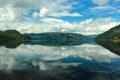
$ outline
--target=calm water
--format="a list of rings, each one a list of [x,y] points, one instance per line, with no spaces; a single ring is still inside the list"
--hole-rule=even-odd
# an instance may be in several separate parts
[[[111,52],[108,50],[96,44],[92,44],[86,43],[85,44],[70,46],[50,46],[40,45],[34,44],[36,45],[26,44],[22,44],[16,48],[7,48],[3,46],[0,47],[0,80],[120,80],[120,56]]]

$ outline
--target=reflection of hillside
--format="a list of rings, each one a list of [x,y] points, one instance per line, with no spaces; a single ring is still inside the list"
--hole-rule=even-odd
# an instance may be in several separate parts
[[[111,51],[112,52],[116,53],[116,54],[120,55],[120,43],[115,42],[111,41],[96,41],[98,44]]]
[[[69,46],[76,45],[80,45],[85,43],[85,41],[73,40],[47,40],[49,41],[43,40],[34,40],[32,41],[33,40],[24,42],[24,44],[38,45],[42,45],[51,46]]]
[[[65,70],[59,71],[46,71],[42,72],[44,71],[34,70],[15,70],[11,72],[13,73],[9,73],[2,71],[0,71],[0,79],[3,80],[111,80],[116,79],[114,80],[119,80],[120,78],[115,72],[113,73],[99,72],[100,73],[96,72],[89,72],[84,69],[83,70],[81,69],[76,69],[76,67],[72,68],[72,67],[68,70],[70,71],[66,71],[69,69]]]
[[[7,48],[17,48],[22,42],[18,40],[13,40],[9,41],[0,41],[0,46],[5,46]]]
[[[0,46],[5,46],[7,48],[16,48],[21,44],[23,44],[28,45],[26,44],[35,45],[40,45],[53,46],[68,46],[81,45],[86,43],[91,44],[96,44],[92,41],[90,42],[89,40],[89,42],[82,40],[69,40],[65,39],[67,40],[36,40],[22,41],[16,40],[4,41],[0,41]]]

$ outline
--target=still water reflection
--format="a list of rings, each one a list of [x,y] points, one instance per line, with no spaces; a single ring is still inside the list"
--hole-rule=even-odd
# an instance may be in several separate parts
[[[87,43],[85,44],[73,46],[50,46],[40,45],[22,44],[18,47],[14,49],[6,48],[3,46],[0,47],[0,80],[119,80],[120,78],[120,57],[116,54],[115,54],[104,48],[96,44],[89,44]]]

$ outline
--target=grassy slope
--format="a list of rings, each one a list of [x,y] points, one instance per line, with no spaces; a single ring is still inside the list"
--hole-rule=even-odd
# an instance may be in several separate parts
[[[15,48],[20,45],[23,41],[27,39],[26,37],[25,37],[17,31],[15,30],[7,30],[5,31],[0,31],[0,46],[4,46],[8,48]]]
[[[28,43],[34,44],[38,44],[52,46],[63,46],[64,45],[65,46],[76,45],[85,43],[87,41],[87,37],[84,36],[80,34],[68,33],[53,32],[49,32],[45,33],[33,34],[24,34],[24,36],[29,36],[32,40],[36,40],[34,41],[32,41]]]
[[[24,40],[26,38],[24,36],[17,31],[15,30],[7,30],[5,31],[1,31],[0,34],[0,41],[5,41],[18,40]]]
[[[47,40],[69,40],[67,39],[72,40],[82,40],[86,39],[86,37],[80,34],[68,33],[52,32],[48,32],[46,33],[32,34],[24,34],[24,36],[28,36],[33,39]]]
[[[112,40],[119,40],[120,38],[120,25],[119,25],[115,27],[110,29],[110,30],[107,31],[99,35],[95,38],[96,40],[103,39],[109,40],[107,39]]]

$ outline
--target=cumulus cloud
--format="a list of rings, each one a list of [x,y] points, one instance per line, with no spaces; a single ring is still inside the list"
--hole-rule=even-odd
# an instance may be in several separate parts
[[[60,19],[52,18],[43,18],[40,20],[44,22],[55,23],[53,24],[59,23],[63,23],[64,21]]]
[[[91,8],[91,11],[95,11],[93,12],[100,11],[98,12],[103,11],[107,10],[105,11],[110,10],[112,10],[110,11],[115,10],[116,10],[116,7],[110,6],[99,6]]]
[[[118,22],[114,21],[114,19],[112,18],[105,18],[87,19],[83,21],[75,23],[71,23],[62,19],[61,17],[79,17],[83,16],[83,15],[76,11],[73,11],[77,8],[75,6],[79,4],[81,4],[76,0],[75,1],[69,0],[42,0],[44,1],[38,0],[17,0],[0,0],[0,26],[1,30],[11,29],[15,29],[23,33],[28,33],[33,32],[31,33],[52,32],[57,32],[55,31],[62,32],[71,32],[85,34],[92,34],[101,33],[119,24]],[[115,10],[117,9],[111,6],[96,6],[98,7],[93,7],[90,11],[96,14],[95,10],[96,11],[105,10],[109,9],[108,10],[114,9]],[[105,4],[109,1],[107,0],[93,0],[93,2],[99,5]],[[10,21],[14,21],[12,22],[10,24]],[[39,21],[39,25],[38,23]]]
[[[39,17],[39,13],[36,12],[32,14],[32,17],[35,18]]]
[[[11,7],[12,6],[7,6],[5,7],[0,7],[0,21],[10,21],[19,20],[17,19],[21,18],[22,15],[26,13],[24,12],[25,10],[24,9],[20,9],[19,7],[19,9]]]
[[[119,24],[120,24],[120,22],[116,22],[113,18],[109,17],[107,18],[103,18],[91,19],[87,19],[83,21],[76,23],[70,23],[66,21],[60,19],[54,18],[43,18],[40,20],[44,23],[40,24],[32,23],[16,23],[18,22],[10,23],[0,23],[0,28],[3,30],[11,29],[15,29],[21,32],[22,33],[35,33],[50,32],[69,32],[78,33],[86,35],[95,34],[99,34],[105,31],[106,31],[111,28]]]
[[[71,13],[67,11],[59,12],[49,12],[48,9],[44,8],[43,8],[39,10],[41,11],[39,12],[34,12],[33,14],[33,18],[42,17],[48,16],[59,17],[69,16],[72,17],[79,17],[83,16],[83,15],[77,12]],[[39,15],[38,16],[38,14],[39,14]]]
[[[0,19],[1,17],[0,21],[13,21],[19,18],[25,18],[26,16],[29,17],[31,16],[27,16],[32,14],[28,13],[33,10],[35,10],[32,13],[33,18],[42,17],[51,16],[55,17],[54,16],[60,17],[61,16],[81,16],[81,14],[77,12],[70,13],[72,12],[69,12],[75,8],[76,7],[72,6],[78,4],[77,1],[72,1],[70,4],[68,0],[44,0],[40,1],[42,0],[19,0],[21,1],[17,0],[0,0]]]
[[[62,16],[66,16],[77,17],[81,17],[83,15],[76,12],[74,13],[70,13],[66,11],[60,13],[58,12],[49,14],[52,16],[58,17]]]
[[[40,9],[40,11],[39,16],[42,17],[44,17],[47,13],[48,11],[49,10],[43,7],[44,8]]]
[[[99,5],[104,5],[108,3],[110,1],[108,0],[92,0],[93,3]]]
[[[94,6],[89,8],[90,9],[86,10],[86,14],[88,14],[88,12],[93,15],[96,16],[100,15],[98,16],[100,17],[104,17],[105,15],[108,16],[115,16],[116,17],[116,14],[120,14],[120,12],[119,8],[120,8],[119,4],[119,0],[93,0],[91,1],[95,4],[98,4]],[[116,18],[116,19],[117,19],[118,18]]]

